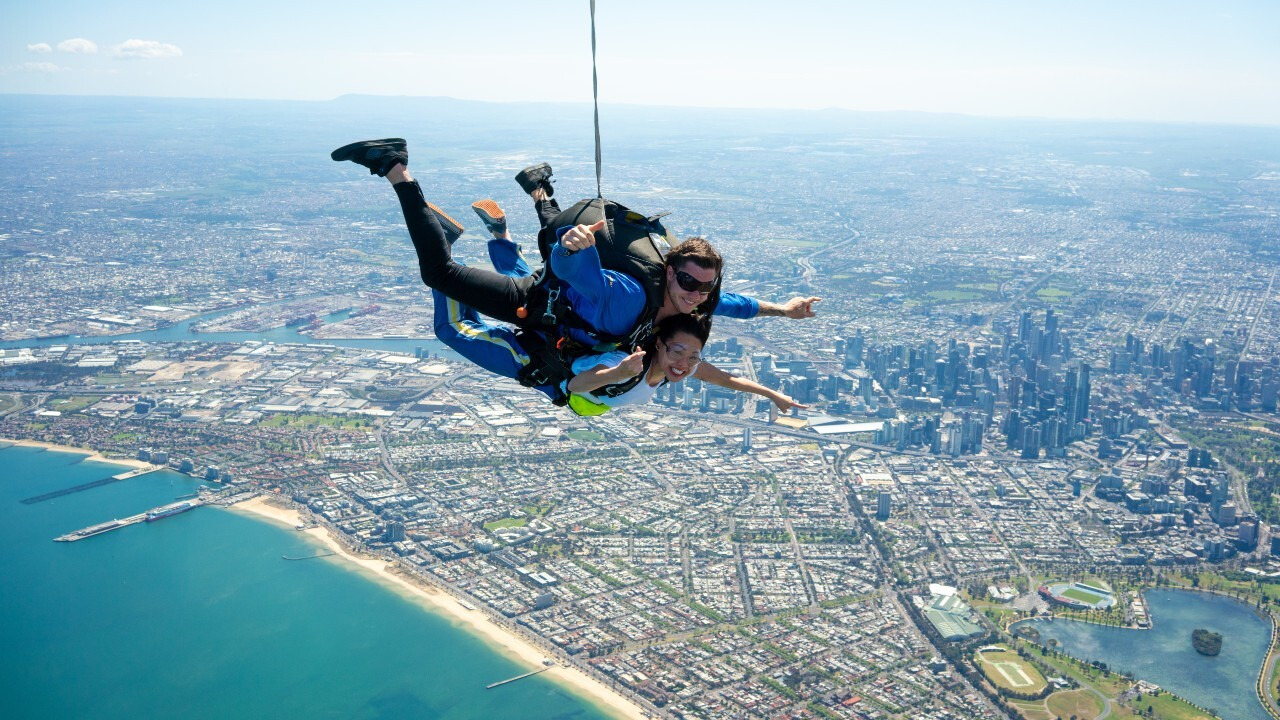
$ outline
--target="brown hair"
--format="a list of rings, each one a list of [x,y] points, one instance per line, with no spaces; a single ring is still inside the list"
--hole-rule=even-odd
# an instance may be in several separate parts
[[[713,270],[719,275],[723,265],[723,258],[706,239],[700,236],[693,236],[687,238],[669,251],[665,258],[666,265],[677,269],[686,262],[692,262],[703,268]]]

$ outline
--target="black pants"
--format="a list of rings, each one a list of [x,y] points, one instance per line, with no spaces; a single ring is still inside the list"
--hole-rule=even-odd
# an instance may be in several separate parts
[[[537,274],[523,278],[512,278],[488,269],[467,267],[452,260],[450,246],[438,221],[427,207],[425,199],[417,181],[393,184],[400,201],[410,237],[418,257],[422,281],[428,286],[455,300],[497,320],[514,324],[523,324],[516,311],[527,304],[529,291],[536,281]]]
[[[551,222],[561,211],[555,198],[548,198],[547,200],[535,201],[535,209],[539,217],[540,227],[546,229]]]

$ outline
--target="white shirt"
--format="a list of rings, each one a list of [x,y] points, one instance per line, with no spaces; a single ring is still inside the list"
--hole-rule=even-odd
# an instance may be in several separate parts
[[[657,388],[662,385],[664,381],[659,381],[658,385],[651,385],[643,379],[626,392],[615,397],[611,397],[589,393],[577,393],[585,396],[593,402],[612,408],[628,405],[643,404],[649,401],[656,393]],[[620,350],[601,354],[580,357],[572,363],[571,369],[575,375],[592,369],[598,366],[616,367],[630,355]],[[648,373],[647,367],[642,372]]]

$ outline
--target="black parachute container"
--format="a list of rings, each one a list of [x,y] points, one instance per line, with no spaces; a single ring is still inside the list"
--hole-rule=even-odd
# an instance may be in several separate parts
[[[668,233],[660,222],[666,213],[654,216],[644,216],[616,202],[603,198],[581,200],[555,217],[539,235],[539,250],[544,263],[543,276],[538,284],[547,294],[547,302],[541,316],[532,315],[528,318],[535,325],[566,325],[587,329],[567,306],[557,290],[562,284],[555,276],[550,263],[550,254],[557,241],[556,233],[559,228],[593,224],[603,219],[606,225],[597,232],[595,246],[603,269],[624,273],[635,279],[645,290],[646,306],[633,331],[623,336],[607,336],[594,329],[589,330],[603,343],[614,343],[627,348],[638,347],[651,334],[654,317],[664,301],[665,283],[665,254],[668,249]],[[701,313],[709,315],[719,300],[719,285],[700,308]]]

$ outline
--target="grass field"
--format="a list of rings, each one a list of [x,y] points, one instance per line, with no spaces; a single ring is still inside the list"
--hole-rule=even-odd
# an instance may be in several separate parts
[[[492,531],[498,529],[523,526],[528,525],[528,518],[505,518],[499,520],[488,522],[483,525],[484,529]]]
[[[1015,706],[1021,714],[1023,720],[1057,720],[1057,716],[1047,710],[1043,701],[1025,701],[1015,700],[1010,703]]]
[[[1075,690],[1052,693],[1046,700],[1047,707],[1054,717],[1076,717],[1080,720],[1092,720],[1100,715],[1103,709],[1103,703],[1097,696],[1086,690]]]
[[[8,412],[8,411],[20,406],[21,402],[17,396],[13,395],[0,395],[0,413]]]
[[[1158,697],[1145,696],[1130,703],[1135,710],[1145,712],[1149,706],[1155,717],[1170,720],[1213,720],[1213,716],[1207,714],[1176,697],[1162,692]]]
[[[927,296],[931,299],[938,301],[945,302],[966,301],[979,299],[983,297],[983,293],[963,290],[939,290],[927,292]]]
[[[320,426],[355,428],[362,428],[370,426],[372,421],[364,417],[354,418],[346,416],[338,416],[307,414],[296,415],[281,413],[269,417],[259,422],[262,427],[297,428],[308,428]]]
[[[997,686],[1014,691],[1028,693],[1036,693],[1047,687],[1047,682],[1041,673],[1020,657],[1013,650],[979,652],[975,658],[989,680]]]
[[[47,403],[47,408],[64,413],[68,413],[77,412],[86,408],[102,399],[97,396],[56,396]]]
[[[1065,590],[1061,594],[1065,597],[1083,602],[1089,604],[1095,604],[1103,600],[1103,597],[1094,593],[1073,587]]]

